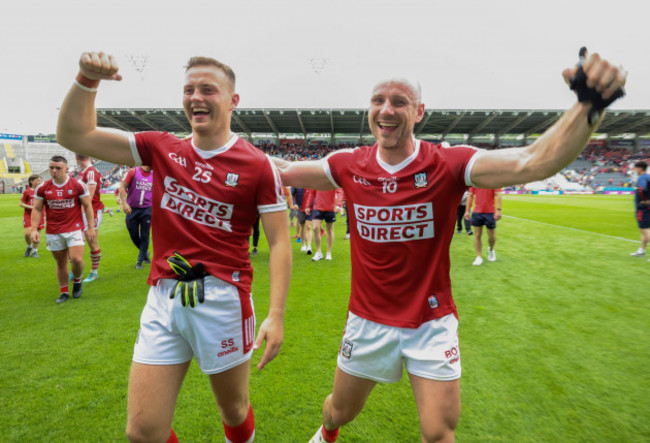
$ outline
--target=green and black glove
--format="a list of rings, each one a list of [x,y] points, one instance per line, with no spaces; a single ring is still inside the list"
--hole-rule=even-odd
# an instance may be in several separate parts
[[[166,258],[170,267],[178,277],[178,282],[174,287],[170,296],[170,300],[180,294],[182,306],[186,307],[189,306],[193,308],[196,306],[197,302],[204,303],[204,278],[207,274],[204,270],[203,264],[200,261],[193,266],[183,257],[176,251],[173,256]]]

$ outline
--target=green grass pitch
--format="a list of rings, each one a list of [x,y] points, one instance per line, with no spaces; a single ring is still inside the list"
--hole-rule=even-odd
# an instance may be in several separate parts
[[[504,217],[497,227],[497,262],[473,266],[472,237],[456,233],[451,247],[453,291],[459,311],[463,374],[461,384],[463,408],[455,438],[461,442],[650,442],[650,347],[648,343],[650,311],[649,261],[628,255],[639,246],[631,196],[504,196]],[[123,213],[105,217],[99,237],[103,255],[99,281],[85,284],[82,298],[55,305],[58,291],[51,254],[42,245],[39,259],[23,258],[22,211],[15,196],[0,196],[0,228],[4,234],[0,250],[0,340],[2,347],[0,362],[0,434],[6,442],[125,442],[127,377],[141,310],[145,302],[147,270],[134,270],[137,251],[128,238]],[[345,224],[341,219],[335,225],[334,261],[313,263],[294,242],[293,277],[286,310],[285,339],[281,354],[260,373],[254,367],[262,355],[259,351],[252,356],[251,399],[255,412],[257,442],[306,442],[320,425],[322,401],[331,389],[338,348],[345,320],[349,290],[349,241],[343,239]],[[420,442],[417,415],[408,380],[405,376],[400,383],[377,386],[360,417],[342,429],[339,442]],[[179,397],[173,425],[182,442],[223,441],[223,430],[207,379],[193,362]],[[258,327],[268,308],[268,250],[262,237],[259,255],[252,258],[255,269],[254,295]],[[115,206],[112,196],[103,197],[108,206]],[[86,250],[86,267],[91,263]]]

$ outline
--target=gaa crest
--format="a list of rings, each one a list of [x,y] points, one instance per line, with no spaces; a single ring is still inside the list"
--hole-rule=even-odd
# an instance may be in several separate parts
[[[351,355],[353,347],[353,343],[345,339],[341,347],[341,355],[346,358],[349,359],[351,358]]]
[[[417,189],[421,188],[425,188],[428,186],[428,182],[427,177],[425,172],[421,172],[414,175],[414,180],[415,188]]]
[[[225,181],[225,185],[229,187],[236,187],[238,183],[239,175],[240,174],[232,173],[227,173],[227,176]]]

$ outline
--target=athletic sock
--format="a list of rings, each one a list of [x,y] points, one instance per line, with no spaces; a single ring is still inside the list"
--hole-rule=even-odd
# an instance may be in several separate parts
[[[339,427],[334,430],[327,430],[323,424],[322,431],[322,435],[326,442],[332,443],[335,442],[338,437],[339,431]]]
[[[81,276],[77,278],[75,276],[73,279],[73,283],[80,283],[82,280],[82,276]]]
[[[249,405],[249,410],[246,418],[242,424],[232,427],[223,422],[224,430],[226,439],[226,443],[248,443],[253,441],[255,430],[255,426],[252,405]]]
[[[90,252],[91,263],[91,272],[97,273],[97,271],[101,257],[101,249],[98,249],[98,250]]]
[[[65,285],[60,287],[60,293],[69,293],[69,285]]]
[[[173,429],[171,429],[171,433],[169,438],[167,441],[167,443],[179,443],[179,441]]]

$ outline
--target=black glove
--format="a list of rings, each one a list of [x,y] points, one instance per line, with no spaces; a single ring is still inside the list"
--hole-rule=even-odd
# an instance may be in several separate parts
[[[181,298],[181,303],[185,308],[189,304],[193,309],[196,305],[196,302],[204,303],[204,276],[207,275],[201,262],[196,263],[193,267],[184,257],[175,251],[173,256],[166,258],[170,267],[178,277],[178,282],[174,287],[170,296],[171,299],[180,294]]]
[[[602,95],[594,88],[589,88],[586,83],[587,78],[582,66],[584,62],[584,57],[587,51],[586,47],[582,47],[579,52],[578,70],[576,74],[570,81],[570,89],[576,91],[579,102],[592,102],[592,107],[588,115],[588,121],[590,125],[595,123],[600,116],[600,112],[616,100],[626,95],[624,91],[621,87],[607,100],[603,99]]]

